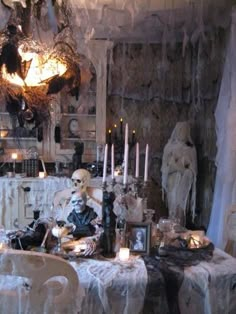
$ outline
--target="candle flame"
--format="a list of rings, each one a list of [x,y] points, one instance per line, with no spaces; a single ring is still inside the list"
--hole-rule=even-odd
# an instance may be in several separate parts
[[[117,128],[117,126],[118,125],[114,124],[114,128]]]
[[[134,134],[137,132],[134,130],[131,132]]]
[[[111,129],[109,129],[108,133],[109,131],[109,135],[111,133]]]
[[[120,122],[123,122],[123,118],[120,118]]]

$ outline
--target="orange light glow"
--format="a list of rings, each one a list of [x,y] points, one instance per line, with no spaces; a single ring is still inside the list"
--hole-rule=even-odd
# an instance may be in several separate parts
[[[6,130],[1,130],[0,133],[0,138],[3,138],[7,136],[8,135],[8,131]]]
[[[37,86],[46,84],[42,82],[56,75],[62,76],[67,70],[66,64],[55,58],[49,58],[49,54],[38,54],[34,52],[23,52],[22,47],[19,47],[18,50],[22,58],[22,62],[24,61],[28,61],[32,60],[31,64],[29,69],[25,80],[23,81],[21,77],[16,73],[12,75],[7,73],[5,65],[2,68],[2,74],[3,78],[13,84],[21,86]]]

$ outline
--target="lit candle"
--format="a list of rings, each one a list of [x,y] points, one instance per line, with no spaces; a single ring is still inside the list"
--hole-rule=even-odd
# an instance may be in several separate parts
[[[149,146],[147,143],[146,147],[145,160],[144,176],[144,182],[147,182],[148,178],[148,164],[149,150]]]
[[[135,178],[138,178],[139,176],[139,144],[137,141],[136,146],[136,163],[135,174]]]
[[[123,184],[125,185],[127,184],[128,172],[128,153],[129,147],[128,143],[125,147],[124,158],[124,169]]]
[[[201,237],[198,235],[191,235],[189,246],[191,248],[199,248],[201,245]]]
[[[120,135],[122,138],[123,132],[123,118],[120,118]]]
[[[128,123],[126,123],[125,128],[125,147],[128,143]]]
[[[114,139],[116,142],[117,138],[117,126],[118,125],[114,124]]]
[[[74,250],[72,250],[76,253],[81,253],[79,252],[83,251],[87,249],[87,244],[86,243],[83,243],[75,245]]]
[[[107,165],[107,160],[108,150],[108,146],[106,143],[105,148],[104,157],[103,172],[103,177],[102,182],[105,183],[106,181]]]
[[[113,180],[114,178],[114,166],[115,168],[114,162],[115,164],[114,157],[114,144],[112,144],[111,149],[111,176]]]
[[[12,156],[13,162],[13,176],[15,176],[16,164],[16,160],[18,156],[17,157],[17,153],[12,153],[11,158]]]
[[[108,140],[109,144],[110,144],[112,140],[111,139],[111,134],[112,132],[110,128],[108,131]]]
[[[45,177],[45,173],[43,172],[39,172],[39,178],[44,178]]]
[[[127,261],[129,260],[130,252],[129,248],[120,248],[119,253],[119,259],[122,261]]]
[[[135,144],[135,135],[136,131],[134,129],[132,132],[132,144]]]
[[[18,156],[17,157],[17,153],[12,153],[11,158],[14,160],[16,160]]]

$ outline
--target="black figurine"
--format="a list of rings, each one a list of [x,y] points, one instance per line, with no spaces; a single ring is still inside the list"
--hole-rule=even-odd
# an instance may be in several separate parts
[[[102,220],[104,232],[102,236],[102,242],[103,252],[104,256],[110,257],[114,257],[115,253],[114,252],[115,234],[116,220],[116,216],[114,212],[113,211],[113,203],[115,199],[115,196],[113,192],[110,192],[104,191],[103,196],[103,218]]]
[[[75,148],[74,148],[75,150],[75,154],[74,152],[72,162],[73,164],[73,170],[74,170],[82,168],[82,155],[84,151],[84,143],[79,142],[75,142],[74,144]]]

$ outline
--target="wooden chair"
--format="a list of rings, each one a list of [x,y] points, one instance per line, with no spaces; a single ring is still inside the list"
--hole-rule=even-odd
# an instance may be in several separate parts
[[[0,250],[0,313],[27,313],[31,314],[62,313],[77,313],[78,311],[76,302],[79,298],[79,282],[77,273],[71,265],[66,261],[58,257],[49,254],[27,251],[10,250]]]

